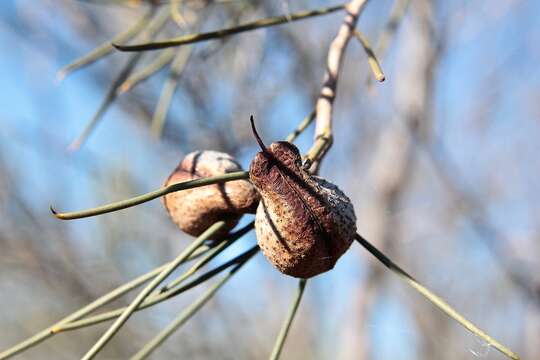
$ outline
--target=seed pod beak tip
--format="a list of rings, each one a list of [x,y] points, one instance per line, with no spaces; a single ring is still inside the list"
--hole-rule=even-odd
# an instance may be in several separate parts
[[[58,218],[56,219],[61,219],[61,217],[59,213],[54,209],[52,205],[50,205],[50,210],[54,217]]]
[[[267,148],[260,137],[256,129],[253,115],[251,115],[250,118],[251,125],[253,134],[254,134],[256,140],[260,147],[263,152],[268,152]]]

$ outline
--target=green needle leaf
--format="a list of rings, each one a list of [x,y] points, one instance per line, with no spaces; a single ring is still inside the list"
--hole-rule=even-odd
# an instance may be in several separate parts
[[[140,70],[135,72],[126,79],[119,87],[116,94],[120,95],[130,90],[139,84],[143,82],[153,75],[159,71],[172,61],[176,53],[174,49],[167,49],[160,54],[151,62]]]
[[[301,300],[305,287],[307,280],[305,279],[300,279],[298,286],[298,290],[292,304],[288,315],[284,322],[277,339],[269,359],[274,360],[278,360],[282,351],[283,347],[291,326],[295,316]]]
[[[153,278],[163,270],[167,264],[164,264],[157,268],[119,287],[97,299],[84,307],[78,310],[31,337],[0,353],[0,359],[7,359],[40,343],[58,332],[57,329],[64,325],[78,320],[90,313],[108,304],[128,292],[138,287]],[[191,255],[186,261],[192,260],[208,252],[209,248],[204,245]]]
[[[109,40],[98,47],[89,53],[83,56],[59,70],[57,77],[59,81],[63,80],[68,75],[74,71],[89,65],[98,60],[106,56],[112,52],[114,48]],[[130,28],[114,37],[112,42],[125,42],[130,40],[142,31],[147,25],[154,14],[156,9],[156,6],[151,6],[145,14]]]
[[[469,331],[484,340],[503,354],[512,359],[519,360],[519,356],[483,331],[454,309],[440,297],[435,294],[430,290],[421,284],[396,264],[379,250],[360,235],[357,233],[355,238],[360,244],[389,269],[403,279],[408,285],[412,287],[418,292],[451,318],[455,320]]]
[[[233,27],[210,32],[186,35],[167,40],[135,45],[122,45],[117,43],[113,43],[114,47],[121,51],[141,51],[156,50],[170,47],[177,46],[220,38],[244,32],[266,27],[278,25],[289,22],[327,14],[344,9],[345,4],[332,7],[324,8],[310,11],[306,11],[295,13],[289,15],[273,17],[262,19],[248,23]]]
[[[93,359],[121,328],[133,313],[155,288],[167,277],[186,259],[199,247],[207,240],[226,225],[224,221],[219,221],[212,225],[191,244],[174,260],[167,265],[158,276],[155,277],[139,294],[123,312],[110,327],[86,354],[83,358],[85,360]]]
[[[248,257],[236,266],[222,279],[211,287],[194,302],[183,311],[179,315],[174,321],[149,342],[137,353],[130,359],[134,360],[141,360],[146,358],[170,336],[180,327],[184,324],[203,307],[224,284],[233,277],[237,270],[239,270],[255,252],[252,252],[250,257]]]
[[[316,116],[316,112],[312,111],[308,116],[306,116],[293,132],[292,132],[287,136],[286,141],[291,142],[291,143],[295,141],[300,134],[312,123]]]
[[[164,85],[157,104],[152,120],[151,130],[153,135],[157,138],[161,137],[167,114],[174,94],[177,88],[178,82],[183,71],[189,60],[191,54],[192,46],[181,48],[177,53],[171,65],[170,69],[169,76]]]
[[[173,184],[151,192],[129,199],[86,210],[75,212],[59,213],[51,206],[51,211],[57,219],[70,220],[94,216],[128,208],[160,197],[172,192],[184,190],[213,184],[249,178],[249,172],[240,171],[213,177],[204,178]]]
[[[242,264],[244,262],[248,260],[259,251],[259,247],[256,245],[247,251],[241,254],[221,265],[197,277],[197,278],[182,286],[163,293],[158,293],[151,296],[136,309],[138,311],[154,305],[176,296],[201,284],[234,265]],[[94,325],[117,318],[127,309],[124,307],[76,321],[68,323],[57,328],[55,328],[55,332],[64,332]]]
[[[171,282],[165,286],[159,291],[162,293],[168,291],[176,287],[181,284],[184,280],[188,278],[225,250],[243,236],[254,228],[254,221],[245,226],[241,229],[232,234],[226,239],[212,249],[201,259],[196,263],[187,271],[179,277]]]
[[[353,34],[361,44],[368,57],[368,63],[377,81],[382,82],[385,80],[385,76],[378,60],[367,38],[359,31],[355,30]]]
[[[68,149],[71,151],[77,151],[88,138],[105,113],[117,97],[119,88],[129,76],[141,58],[140,53],[139,54],[131,55],[127,63],[113,81],[99,107],[95,114],[85,126],[83,132],[69,145]],[[163,12],[157,15],[150,23],[144,33],[144,38],[152,39],[162,28],[166,23],[169,18],[169,14],[167,12]]]

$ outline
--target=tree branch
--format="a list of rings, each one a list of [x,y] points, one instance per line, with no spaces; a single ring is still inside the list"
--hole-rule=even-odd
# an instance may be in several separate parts
[[[308,153],[308,159],[313,162],[311,170],[316,173],[322,159],[332,144],[332,121],[333,105],[336,95],[338,78],[348,42],[353,35],[358,19],[368,0],[352,0],[345,6],[346,14],[343,22],[338,31],[336,36],[330,45],[327,58],[327,67],[322,86],[316,105],[316,118],[315,141]]]

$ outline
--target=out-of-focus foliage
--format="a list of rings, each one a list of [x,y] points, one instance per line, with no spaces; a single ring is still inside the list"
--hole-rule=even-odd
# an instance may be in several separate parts
[[[0,350],[7,347],[78,308],[121,283],[167,261],[191,240],[172,225],[158,201],[96,218],[67,223],[53,219],[48,210],[51,203],[61,209],[79,209],[121,199],[159,187],[184,154],[199,148],[235,153],[246,167],[257,148],[247,122],[253,113],[267,142],[284,138],[312,109],[321,84],[328,46],[344,16],[338,13],[194,45],[177,83],[161,141],[151,136],[150,121],[169,71],[165,69],[116,99],[78,153],[66,150],[98,108],[101,100],[132,54],[116,52],[57,83],[55,74],[61,67],[133,25],[147,10],[137,2],[115,5],[66,0],[3,2],[0,6],[1,82],[0,121]],[[527,359],[540,358],[538,335],[540,328],[539,164],[540,110],[536,97],[540,92],[538,29],[540,6],[532,1],[474,1],[470,2],[413,1],[381,62],[387,81],[366,86],[370,72],[360,43],[350,43],[335,105],[334,142],[320,173],[338,184],[355,202],[359,230],[467,315]],[[311,280],[282,358],[397,359],[445,359],[502,358],[383,271],[360,247],[354,246],[331,272]],[[155,353],[156,358],[266,358],[297,284],[278,273],[261,257],[257,257],[198,314]],[[207,31],[275,15],[329,5],[327,1],[203,1],[185,0],[182,14],[191,31]],[[104,358],[121,358],[133,353],[202,291],[198,289],[133,317],[103,353]],[[92,345],[107,325],[62,334],[28,351],[22,358],[78,358]],[[372,1],[358,23],[373,45],[385,26],[393,1]],[[228,249],[224,258],[255,243],[252,234]],[[171,20],[158,38],[188,33]],[[297,141],[304,152],[312,143],[311,129]],[[142,55],[135,71],[155,59],[156,53]]]

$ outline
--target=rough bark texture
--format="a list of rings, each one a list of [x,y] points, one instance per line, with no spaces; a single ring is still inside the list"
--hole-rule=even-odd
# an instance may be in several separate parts
[[[245,213],[254,213],[260,196],[248,180],[238,180],[219,184],[209,185],[168,194],[164,198],[164,204],[171,218],[182,231],[194,236],[198,236],[211,225],[220,220],[225,220],[228,224],[216,237],[224,235],[237,224],[241,216]],[[169,177],[164,185],[168,185],[200,178],[215,176],[242,170],[241,166],[229,154],[213,151],[198,151],[188,154]]]
[[[250,166],[250,179],[260,193],[262,198],[257,210],[255,226],[258,243],[268,260],[283,273],[295,277],[308,278],[332,269],[339,258],[349,247],[356,232],[356,219],[352,204],[345,194],[334,185],[321,178],[313,176],[302,168],[301,159],[298,149],[288,142],[275,142],[267,150],[256,155]]]

